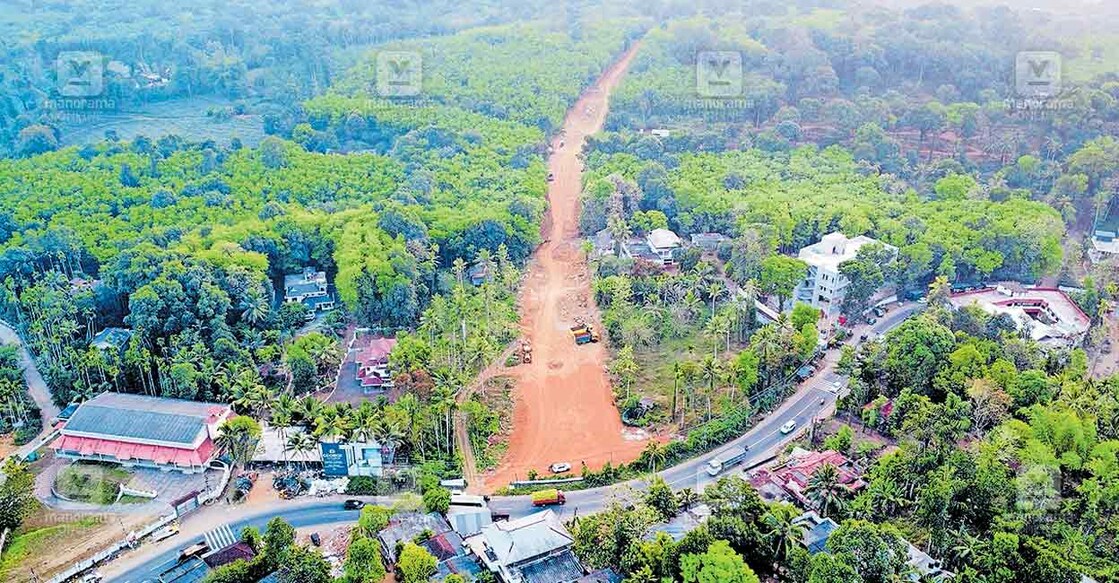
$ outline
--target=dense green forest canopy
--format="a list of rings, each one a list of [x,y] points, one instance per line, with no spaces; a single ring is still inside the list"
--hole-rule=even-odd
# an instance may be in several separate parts
[[[992,176],[1002,187],[1030,189],[1032,196],[1058,207],[1070,222],[1091,219],[1091,199],[1100,189],[1097,181],[1077,168],[1072,155],[1116,131],[1119,120],[1119,77],[1104,66],[1109,52],[1101,36],[1083,37],[1097,26],[1083,20],[999,7],[962,7],[940,4],[899,8],[871,5],[752,13],[748,19],[713,14],[675,20],[652,31],[615,97],[607,127],[618,130],[673,130],[708,149],[755,147],[776,152],[809,143],[823,147],[839,143],[851,149],[857,160],[876,170],[929,186],[947,170]],[[1063,55],[1061,94],[1049,101],[1024,99],[1015,81],[1016,54],[1040,48]],[[742,93],[726,98],[703,97],[697,83],[698,59],[707,51],[731,51],[741,57]],[[1012,167],[1023,155],[1038,162],[1027,171]],[[1082,173],[1089,179],[1086,187],[1078,184]]]
[[[565,8],[538,1],[507,3],[485,0],[462,2],[358,2],[338,0],[315,2],[229,2],[208,0],[182,5],[151,1],[84,0],[76,2],[36,2],[8,0],[0,4],[0,35],[3,39],[0,66],[0,154],[28,155],[51,147],[73,124],[97,123],[97,108],[130,110],[148,103],[205,96],[223,97],[235,103],[235,113],[254,112],[263,114],[266,130],[281,123],[302,100],[322,93],[371,47],[396,39],[445,35],[473,27],[542,18],[561,21],[582,3]],[[97,53],[105,89],[90,99],[102,100],[87,112],[79,99],[60,105],[58,56],[71,50]]]
[[[1060,242],[1065,230],[1059,215],[1051,207],[1017,197],[999,201],[947,194],[923,196],[909,189],[894,193],[879,175],[862,173],[849,152],[834,146],[821,151],[809,146],[781,154],[756,150],[656,156],[645,160],[627,152],[607,155],[599,150],[587,157],[591,170],[587,177],[588,199],[585,203],[584,230],[591,232],[607,227],[607,199],[622,191],[634,211],[662,211],[671,225],[684,234],[719,232],[732,237],[759,231],[779,249],[793,252],[820,239],[822,235],[839,230],[851,236],[863,233],[898,247],[905,264],[902,278],[920,287],[949,267],[963,278],[1009,277],[1029,280],[1056,270],[1061,260]],[[630,183],[630,188],[616,186],[619,178]]]

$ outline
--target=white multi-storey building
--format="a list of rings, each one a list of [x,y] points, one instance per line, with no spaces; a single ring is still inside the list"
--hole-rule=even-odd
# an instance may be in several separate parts
[[[840,272],[840,266],[844,263],[855,259],[859,250],[868,245],[880,242],[872,238],[860,235],[850,239],[840,232],[834,232],[824,236],[821,241],[803,248],[798,252],[798,258],[808,264],[808,273],[805,279],[795,290],[794,297],[797,302],[807,303],[830,314],[838,312],[842,303],[849,281]],[[896,254],[897,248],[883,244],[888,249]]]

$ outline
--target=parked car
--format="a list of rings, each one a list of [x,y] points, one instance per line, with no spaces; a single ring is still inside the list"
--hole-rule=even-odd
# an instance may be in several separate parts
[[[358,500],[354,499],[350,499],[345,501],[343,506],[345,510],[360,510],[365,506],[365,502]]]
[[[884,316],[886,312],[886,308],[883,306],[878,306],[873,309],[873,314],[877,317],[881,318],[880,317]]]
[[[550,172],[549,172],[547,176],[547,181],[549,182],[553,182],[555,179],[554,173]]]
[[[180,528],[178,523],[174,522],[165,527],[158,530],[152,535],[152,541],[156,542],[164,540],[173,536],[179,532]]]
[[[795,429],[796,425],[796,420],[790,420],[781,426],[780,430],[782,434],[789,434]]]
[[[827,384],[827,390],[834,394],[838,394],[842,387],[840,381],[833,381]]]
[[[549,468],[552,473],[560,474],[571,470],[571,464],[564,462],[558,462],[552,464]]]

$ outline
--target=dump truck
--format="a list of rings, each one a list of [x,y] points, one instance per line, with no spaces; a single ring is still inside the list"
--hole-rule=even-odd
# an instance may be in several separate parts
[[[547,489],[532,493],[531,497],[533,506],[539,507],[558,504],[562,506],[566,502],[564,493],[557,489]]]
[[[576,344],[581,345],[599,341],[599,336],[590,325],[584,323],[580,323],[570,329],[572,333]]]
[[[725,449],[718,453],[707,462],[706,467],[707,473],[712,476],[716,476],[725,469],[737,464],[744,460],[748,455],[748,446],[738,446]]]

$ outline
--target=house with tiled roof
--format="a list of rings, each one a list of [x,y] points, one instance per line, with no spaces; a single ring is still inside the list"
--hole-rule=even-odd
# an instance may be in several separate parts
[[[391,518],[388,525],[378,533],[377,538],[381,545],[381,551],[385,564],[390,567],[396,564],[396,543],[411,541],[425,532],[435,536],[451,531],[450,524],[438,513],[425,513],[410,512],[395,515]]]
[[[437,560],[437,570],[432,580],[441,581],[451,574],[463,575],[467,580],[474,580],[482,570],[476,559],[471,555],[460,534],[452,530],[450,525],[439,513],[412,513],[397,514],[390,519],[389,525],[378,533],[377,537],[380,544],[383,562],[391,569],[397,560],[396,549],[398,543],[412,541],[424,534],[428,537],[418,544]]]
[[[396,338],[380,337],[373,339],[358,351],[354,359],[357,366],[357,379],[363,388],[391,388],[393,384],[391,373],[389,369],[389,357],[397,342]]]
[[[82,403],[60,429],[60,437],[50,444],[57,456],[69,459],[117,463],[127,467],[148,467],[192,473],[202,472],[219,453],[214,443],[222,423],[233,415],[229,405],[107,392]]]
[[[757,489],[765,500],[786,499],[793,501],[803,508],[814,508],[814,504],[807,496],[808,484],[813,474],[820,468],[826,465],[834,465],[838,471],[840,484],[853,494],[865,487],[866,483],[862,478],[862,469],[844,455],[832,450],[817,452],[797,448],[786,462],[770,468],[764,468],[751,472],[748,477],[751,484]]]

